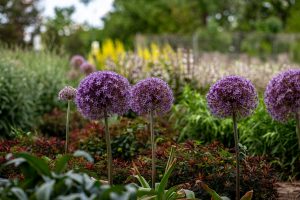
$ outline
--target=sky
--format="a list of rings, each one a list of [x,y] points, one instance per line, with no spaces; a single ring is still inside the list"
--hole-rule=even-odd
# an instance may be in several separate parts
[[[101,18],[112,9],[112,6],[113,0],[93,0],[88,4],[86,5],[82,3],[78,0],[41,0],[40,6],[44,9],[42,13],[43,16],[48,17],[53,17],[54,15],[54,8],[57,7],[66,7],[74,5],[76,10],[72,17],[72,18],[75,22],[82,23],[86,22],[90,25],[97,27],[102,27],[103,25]]]

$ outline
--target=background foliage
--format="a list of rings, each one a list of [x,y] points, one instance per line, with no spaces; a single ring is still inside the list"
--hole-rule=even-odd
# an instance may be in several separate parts
[[[297,139],[295,125],[295,121],[290,121],[286,124],[284,124],[274,121],[267,112],[262,97],[260,97],[260,101],[258,107],[251,116],[238,122],[238,126],[241,144],[246,147],[249,154],[258,155],[264,155],[269,156],[269,160],[273,162],[274,166],[278,167],[282,179],[286,179],[298,177],[300,172],[297,168],[300,162],[299,157],[299,153],[297,146]],[[186,86],[178,103],[174,106],[170,121],[175,121],[175,126],[181,136],[179,140],[186,138],[191,139],[195,139],[205,143],[210,143],[215,140],[220,141],[227,147],[233,147],[234,144],[232,132],[232,119],[219,119],[212,116],[207,106],[206,100],[205,96],[187,87]]]
[[[57,92],[63,87],[65,80],[65,74],[67,70],[67,60],[64,56],[60,56],[47,52],[39,52],[39,53],[17,49],[10,50],[1,47],[0,69],[0,97],[1,101],[0,118],[0,126],[1,138],[10,135],[12,127],[20,128],[26,130],[30,130],[38,124],[37,122],[44,113],[51,111],[54,107],[61,106],[57,98]]]

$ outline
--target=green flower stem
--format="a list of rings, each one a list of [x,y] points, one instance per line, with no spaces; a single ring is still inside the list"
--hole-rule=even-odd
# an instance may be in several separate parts
[[[67,109],[66,125],[66,134],[65,149],[65,154],[69,153],[68,152],[69,136],[69,122],[70,106],[70,100],[68,100]]]
[[[298,112],[297,111],[295,115],[296,117],[296,131],[298,139],[298,146],[300,150],[300,113]]]
[[[151,139],[152,155],[152,188],[155,188],[155,178],[156,174],[155,159],[156,159],[155,156],[155,138],[153,125],[154,121],[153,112],[151,109],[150,114],[150,125]]]
[[[234,111],[233,116],[233,122],[234,134],[235,146],[236,162],[236,200],[240,200],[240,171],[239,154],[239,142],[237,126],[237,121],[236,114]]]
[[[105,134],[107,150],[107,160],[108,168],[107,166],[108,170],[108,181],[111,186],[113,184],[112,171],[112,156],[111,143],[109,131],[108,122],[108,117],[106,109],[104,112],[105,129]]]

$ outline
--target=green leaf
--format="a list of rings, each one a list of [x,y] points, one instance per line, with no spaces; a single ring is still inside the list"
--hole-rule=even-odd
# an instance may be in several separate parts
[[[204,184],[206,183],[200,182],[200,186],[207,192],[211,195],[212,199],[213,200],[224,200],[216,193],[217,192],[212,189],[207,186],[209,185]]]
[[[77,199],[84,200],[89,200],[89,198],[82,192],[80,193],[74,193],[64,196],[60,196],[56,199],[61,200],[79,200]]]
[[[194,192],[190,190],[183,189],[183,190],[185,194],[186,199],[195,199],[196,198]]]
[[[57,173],[62,173],[66,167],[68,162],[71,158],[71,156],[67,155],[65,155],[61,157],[56,161],[54,171]]]
[[[41,159],[31,155],[27,153],[17,153],[16,152],[15,157],[24,158],[30,166],[36,170],[38,174],[42,175],[51,176],[50,170],[47,164],[44,160]]]
[[[151,188],[147,188],[139,187],[137,193],[137,197],[142,197],[146,196],[148,197],[152,196],[150,197],[155,197],[156,195],[155,196],[155,191]],[[142,199],[144,199],[143,197]]]
[[[91,156],[91,155],[86,152],[81,150],[78,150],[74,152],[73,156],[78,157],[83,157],[88,161],[93,163],[94,161],[94,160]]]
[[[26,160],[22,158],[17,158],[10,160],[5,163],[4,166],[11,165],[12,164],[16,167],[17,167],[23,163],[27,161]],[[1,168],[2,170],[2,167]]]
[[[164,192],[168,182],[168,180],[171,174],[175,167],[175,165],[176,159],[174,159],[170,164],[168,169],[163,176],[163,177],[160,183],[157,191],[158,199],[162,199],[164,194]]]
[[[171,174],[175,167],[176,162],[176,158],[174,158],[174,151],[175,151],[173,146],[172,145],[169,157],[165,171],[165,172],[162,178],[161,182],[160,182],[158,187],[157,190],[158,199],[163,199],[163,198],[165,191],[166,185],[167,187],[168,180]]]
[[[134,163],[133,164],[133,168],[135,171],[137,175],[134,176],[140,183],[143,188],[151,188],[149,184],[145,179],[146,178],[142,177],[138,169]]]
[[[13,187],[12,189],[11,187],[11,192],[20,200],[28,200],[28,198],[26,194],[21,188]]]
[[[39,188],[36,189],[35,195],[37,200],[50,200],[51,194],[53,190],[53,187],[55,183],[55,180],[51,180],[47,182],[42,184]]]
[[[225,196],[221,196],[221,199],[224,200],[229,200],[231,199]]]
[[[171,196],[172,193],[176,193],[177,189],[178,191],[178,186],[177,185],[170,188],[166,191],[165,196],[167,199]]]

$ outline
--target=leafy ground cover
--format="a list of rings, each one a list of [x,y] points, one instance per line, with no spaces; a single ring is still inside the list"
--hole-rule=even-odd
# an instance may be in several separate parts
[[[177,164],[172,175],[169,180],[169,186],[180,185],[184,188],[194,191],[198,197],[208,198],[208,194],[195,182],[200,181],[205,182],[221,194],[226,196],[233,197],[235,193],[235,163],[234,150],[226,148],[219,142],[214,142],[208,145],[203,145],[200,143],[192,140],[177,144],[176,139],[176,132],[169,125],[163,117],[155,128],[157,137],[158,147],[156,152],[158,160],[157,166],[157,181],[162,177],[171,146],[175,146],[175,156],[177,159]],[[112,148],[113,153],[114,180],[116,184],[120,184],[136,182],[132,175],[134,175],[133,162],[140,171],[147,181],[151,179],[151,150],[148,138],[149,133],[145,119],[141,118],[129,119],[131,118],[121,118],[120,123],[115,120],[111,120]],[[71,131],[70,138],[70,147],[72,151],[79,149],[89,152],[96,161],[92,164],[81,158],[71,159],[68,163],[68,169],[72,169],[78,172],[85,172],[93,177],[105,180],[107,176],[106,171],[107,166],[106,159],[106,149],[104,137],[104,129],[102,123],[86,123],[84,127]],[[242,194],[253,189],[255,192],[254,199],[275,199],[276,195],[275,187],[276,177],[276,173],[270,164],[264,157],[254,156],[248,156],[245,150],[240,158],[242,162]],[[1,142],[1,161],[3,164],[6,153],[24,151],[29,152],[42,157],[50,166],[54,166],[55,159],[63,154],[64,150],[64,140],[58,137],[50,137],[38,135],[34,135]],[[4,172],[0,172],[6,177],[18,177],[21,173],[13,168],[9,168]]]

